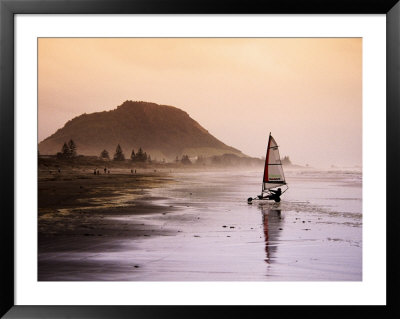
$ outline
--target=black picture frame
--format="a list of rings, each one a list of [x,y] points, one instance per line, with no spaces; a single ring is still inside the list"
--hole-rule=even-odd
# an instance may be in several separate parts
[[[324,317],[352,317],[367,315],[383,318],[400,317],[396,290],[399,285],[399,269],[395,250],[399,242],[398,221],[395,197],[399,158],[400,116],[400,63],[400,5],[399,0],[319,0],[251,1],[236,2],[157,0],[41,0],[0,0],[0,38],[1,44],[0,57],[1,63],[0,86],[0,170],[1,191],[0,196],[1,253],[0,258],[0,314],[6,318],[163,318],[167,317],[198,318],[213,316],[223,318],[230,316],[249,316],[256,312],[270,316],[278,316],[295,315],[299,317],[318,315],[322,311]],[[386,34],[387,65],[386,146],[386,168],[390,175],[387,179],[386,205],[387,235],[387,306],[382,306],[309,306],[242,306],[236,307],[216,306],[45,306],[15,305],[14,300],[14,181],[15,172],[14,159],[14,14],[123,14],[121,13],[151,14],[385,14],[387,23]]]

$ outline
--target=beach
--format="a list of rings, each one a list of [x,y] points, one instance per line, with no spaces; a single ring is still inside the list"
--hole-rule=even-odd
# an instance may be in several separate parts
[[[248,205],[247,198],[260,194],[262,169],[224,169],[140,170],[134,174],[126,169],[113,169],[111,174],[94,175],[92,170],[75,168],[57,172],[39,171],[38,256],[38,281],[362,281],[362,170],[346,169],[319,170],[308,168],[284,169],[289,188],[283,195],[280,203],[255,201]]]

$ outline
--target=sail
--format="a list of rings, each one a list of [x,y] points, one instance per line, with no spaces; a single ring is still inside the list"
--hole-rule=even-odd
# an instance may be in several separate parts
[[[267,149],[266,159],[265,163],[263,180],[263,184],[262,191],[277,187],[286,184],[279,152],[278,146],[274,138],[273,138],[270,133]]]

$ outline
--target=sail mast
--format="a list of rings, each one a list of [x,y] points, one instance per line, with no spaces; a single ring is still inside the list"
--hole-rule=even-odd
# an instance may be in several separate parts
[[[266,154],[264,170],[262,186],[262,193],[264,192],[265,188],[264,189],[265,184],[268,180],[268,163],[270,147],[271,137],[271,132],[270,132],[268,141]]]

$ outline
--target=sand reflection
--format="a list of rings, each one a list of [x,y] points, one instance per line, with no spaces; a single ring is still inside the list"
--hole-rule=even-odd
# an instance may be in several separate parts
[[[274,262],[276,257],[275,256],[278,248],[279,242],[280,233],[282,230],[283,217],[282,216],[280,206],[279,204],[273,204],[271,205],[260,205],[259,207],[262,213],[263,230],[264,234],[265,246],[266,257],[265,262],[269,264]]]

